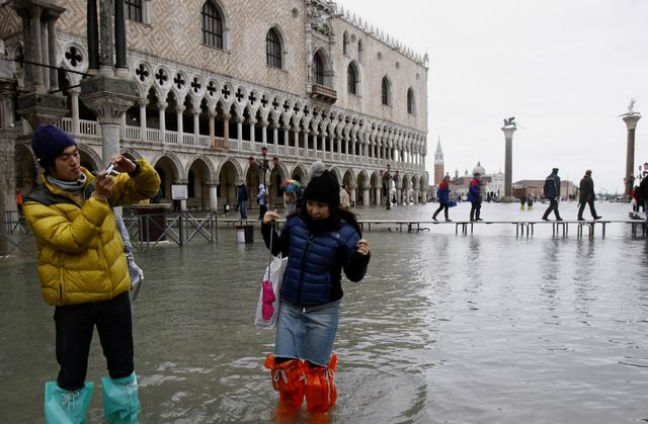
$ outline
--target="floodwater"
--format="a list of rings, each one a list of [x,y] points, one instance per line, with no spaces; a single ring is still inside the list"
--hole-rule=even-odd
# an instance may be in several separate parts
[[[568,238],[552,238],[550,226],[536,226],[535,236],[516,238],[513,225],[476,226],[473,236],[454,235],[454,226],[433,226],[432,231],[411,234],[380,231],[365,234],[373,249],[369,272],[360,284],[345,281],[341,323],[335,347],[339,360],[336,378],[339,390],[338,404],[322,422],[339,423],[634,423],[648,421],[648,241],[631,239],[629,225],[609,225],[606,238],[576,240],[574,228]],[[237,245],[233,228],[221,228],[217,245],[198,244],[139,252],[135,255],[147,278],[134,308],[136,367],[140,380],[143,423],[272,423],[277,396],[262,365],[264,356],[273,350],[273,332],[252,326],[260,278],[268,257],[257,231],[254,245]],[[0,261],[0,423],[42,423],[43,383],[56,377],[53,312],[41,299],[33,260]],[[538,218],[546,205],[536,204],[534,212],[520,211],[518,205],[484,205],[482,216],[487,219]],[[437,204],[401,207],[389,212],[377,209],[361,210],[362,216],[380,218],[414,216],[429,219]],[[97,382],[107,372],[96,334],[91,351],[88,379]],[[608,219],[626,219],[627,205],[600,203],[598,212]],[[90,423],[102,423],[100,387],[96,388],[89,416]],[[451,210],[451,219],[465,219],[469,211],[465,204]],[[575,204],[562,205],[563,218],[575,219]],[[307,423],[312,417],[302,410],[294,422]]]

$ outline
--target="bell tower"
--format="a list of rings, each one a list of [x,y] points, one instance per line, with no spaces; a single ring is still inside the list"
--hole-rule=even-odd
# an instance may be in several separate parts
[[[444,176],[444,156],[441,147],[440,140],[440,136],[438,139],[435,155],[434,166],[434,184],[438,186],[441,182]]]

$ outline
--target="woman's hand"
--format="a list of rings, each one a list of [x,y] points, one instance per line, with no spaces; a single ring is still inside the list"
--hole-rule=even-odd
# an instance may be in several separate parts
[[[278,219],[279,217],[278,210],[273,210],[275,211],[270,211],[266,212],[263,218],[263,222],[264,224],[268,224],[275,223]]]
[[[368,255],[370,251],[368,241],[364,239],[360,239],[357,244],[357,252],[360,254],[364,256]]]

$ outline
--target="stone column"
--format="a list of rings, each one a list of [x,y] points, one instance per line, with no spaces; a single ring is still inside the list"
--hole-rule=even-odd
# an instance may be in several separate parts
[[[249,122],[250,128],[250,141],[251,143],[255,143],[255,127],[256,121],[255,119],[251,119],[247,122]],[[251,146],[251,150],[254,150],[254,146],[252,144]]]
[[[350,198],[352,205],[356,205],[356,199],[357,201],[356,193],[357,195],[356,185],[354,184],[350,187],[351,189]]]
[[[294,154],[297,155],[298,155],[299,147],[299,131],[298,127],[295,127],[293,130],[294,150]]]
[[[132,93],[137,93],[136,83],[131,80],[119,79],[108,77],[100,76],[81,81],[81,100],[96,113],[101,128],[102,144],[102,160],[106,166],[111,157],[120,151],[120,129],[122,118],[127,110],[138,100]]]
[[[58,18],[57,15],[48,14],[47,28],[48,32],[49,44],[49,64],[52,66],[57,66],[56,59],[57,61],[57,38],[55,25]],[[50,88],[53,91],[58,90],[59,86],[58,81],[58,76],[57,69],[52,68],[49,70]]]
[[[289,146],[289,136],[290,128],[288,124],[286,124],[283,126],[284,134],[284,145],[287,149]]]
[[[80,128],[79,105],[79,89],[75,88],[70,90],[71,99],[71,103],[72,127],[73,134],[78,135],[80,134]]]
[[[48,32],[46,23],[43,20],[45,16],[45,11],[44,11],[41,18],[40,24],[41,26],[40,31],[42,39],[40,44],[41,48],[41,56],[38,61],[40,63],[44,65],[49,65],[49,53]],[[42,71],[43,77],[43,83],[46,93],[49,89],[50,81],[49,75],[50,71],[47,67],[39,67]]]
[[[366,207],[370,206],[370,188],[368,187],[363,187],[362,190],[363,205]]]
[[[117,76],[126,76],[128,73],[126,62],[126,34],[125,23],[124,0],[114,0],[115,7],[114,16],[114,32],[116,52],[116,60],[115,65]]]
[[[207,183],[209,187],[209,203],[210,211],[215,212],[219,211],[218,210],[218,205],[217,188],[219,184],[216,182],[210,182],[208,183]]]
[[[626,164],[626,169],[624,181],[625,186],[624,199],[629,200],[631,199],[632,191],[634,183],[634,162],[635,140],[635,134],[637,123],[641,119],[641,114],[632,110],[630,106],[628,113],[621,116],[626,125],[627,129],[627,141]]]
[[[278,145],[278,125],[275,123],[274,122],[272,126],[273,132],[273,139],[272,144]]]
[[[229,136],[230,138],[229,131],[229,122],[231,118],[231,114],[224,113],[223,116],[223,129],[224,134],[223,137],[224,141],[223,142],[224,146],[228,146],[229,142]]]
[[[304,157],[308,157],[309,147],[308,148],[309,129],[307,128],[305,128],[303,132],[304,148]]]
[[[210,144],[210,148],[215,150],[216,146],[215,133],[215,122],[216,112],[214,111],[209,111],[208,116],[209,114],[209,128]]]
[[[111,17],[113,15],[112,2],[104,0],[100,2],[100,35],[101,39],[100,50],[100,74],[107,77],[111,77],[114,76],[113,64],[114,48],[113,32],[110,27]]]
[[[376,205],[379,206],[381,205],[381,187],[376,187],[375,189]]]
[[[185,111],[186,107],[183,105],[177,105],[177,130],[178,144],[184,144],[184,140],[183,139],[184,135],[183,126],[183,112]]]
[[[267,120],[263,120],[261,121],[262,129],[262,144],[265,145],[267,144],[267,132],[268,122]]]
[[[236,120],[237,122],[237,139],[239,143],[239,149],[243,148],[242,147],[243,135],[243,124],[244,118],[241,116],[237,116]]]
[[[147,116],[146,112],[147,98],[139,98],[138,101],[139,108],[140,124],[140,140],[145,141],[147,140]]]
[[[504,199],[506,201],[513,201],[512,194],[512,148],[513,136],[516,130],[516,125],[506,125],[500,129],[504,132],[505,138],[505,176]]]
[[[29,10],[30,14],[30,19],[31,39],[30,43],[32,52],[30,60],[37,63],[41,62],[42,55],[41,42],[41,22],[42,8],[36,5],[32,5]],[[45,89],[43,79],[43,67],[37,66],[29,65],[32,69],[33,85],[32,90],[40,94],[44,94],[46,90]]]
[[[88,45],[89,67],[89,73],[96,75],[99,69],[99,52],[98,29],[97,9],[96,0],[87,0],[87,31]]]
[[[160,140],[162,143],[166,143],[166,133],[165,112],[166,108],[168,107],[168,103],[164,102],[160,102],[159,105],[159,127]]]
[[[200,111],[194,109],[193,114],[194,139],[196,145],[200,144],[199,143],[200,125],[199,117],[200,115]],[[210,135],[211,133],[211,117],[210,119]]]

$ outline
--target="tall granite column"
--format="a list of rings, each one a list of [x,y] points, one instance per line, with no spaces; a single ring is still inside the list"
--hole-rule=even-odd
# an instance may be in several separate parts
[[[512,145],[514,132],[516,131],[516,125],[506,125],[500,129],[505,133],[505,178],[504,197],[504,201],[513,201],[512,196]]]
[[[635,134],[637,123],[641,117],[640,112],[635,112],[632,108],[633,103],[632,102],[627,114],[622,115],[622,118],[626,125],[627,129],[627,141],[626,164],[626,169],[624,181],[625,186],[624,195],[624,199],[629,200],[631,199],[634,180],[634,162],[635,140]]]

